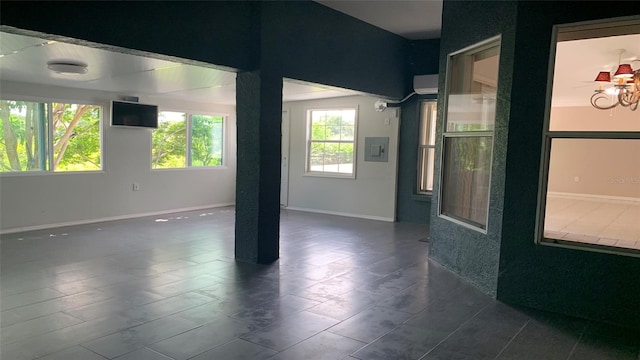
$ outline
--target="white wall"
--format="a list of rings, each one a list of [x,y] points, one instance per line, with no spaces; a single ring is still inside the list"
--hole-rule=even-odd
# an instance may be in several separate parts
[[[290,158],[289,181],[289,208],[294,209],[390,221],[395,220],[395,193],[396,185],[399,118],[393,109],[388,109],[383,112],[374,111],[375,98],[360,96],[284,103],[283,109],[288,110],[290,115]],[[306,176],[305,172],[307,109],[319,108],[342,107],[353,106],[358,107],[356,179],[352,179]],[[389,162],[364,162],[364,141],[365,137],[389,137]],[[385,126],[385,118],[390,118],[390,124]]]
[[[604,139],[553,139],[549,167],[548,191],[554,193],[569,193],[579,195],[621,198],[631,198],[640,199],[640,140],[634,139],[618,140]],[[613,131],[636,132],[640,131],[640,114],[627,108],[619,107],[613,110],[600,110],[590,107],[553,107],[551,111],[550,129],[556,131]]]
[[[236,148],[236,129],[235,106],[169,101],[140,97],[140,102],[158,104],[161,110],[179,110],[226,115],[224,167],[205,169],[151,170],[151,129],[110,127],[109,100],[117,99],[118,95],[112,93],[1,82],[2,98],[19,100],[84,102],[103,105],[103,171],[80,173],[54,173],[50,172],[7,174],[0,174],[0,231],[5,232],[56,225],[79,223],[152,213],[168,212],[173,210],[201,208],[231,204],[235,202]],[[140,191],[133,192],[131,185],[135,182],[140,183]]]

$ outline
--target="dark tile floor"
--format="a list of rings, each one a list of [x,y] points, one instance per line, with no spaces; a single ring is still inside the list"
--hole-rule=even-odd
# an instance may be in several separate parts
[[[1,305],[0,357],[7,360],[38,359],[90,360],[101,359],[155,360],[166,359],[359,359],[363,360],[386,359],[638,359],[640,346],[637,334],[624,329],[578,319],[507,306],[488,297],[452,273],[427,259],[427,244],[420,241],[428,230],[422,225],[386,223],[288,211],[281,212],[281,260],[269,266],[236,263],[233,258],[233,208],[211,210],[6,235],[1,240]]]

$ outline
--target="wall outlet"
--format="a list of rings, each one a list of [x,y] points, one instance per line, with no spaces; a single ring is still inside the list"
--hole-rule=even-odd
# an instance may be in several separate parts
[[[579,176],[575,176],[574,178],[574,182],[579,182],[580,180]]]
[[[140,186],[139,183],[133,183],[132,187],[133,191],[138,191],[140,190]]]

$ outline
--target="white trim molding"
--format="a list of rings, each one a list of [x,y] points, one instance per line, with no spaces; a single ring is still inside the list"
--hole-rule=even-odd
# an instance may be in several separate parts
[[[12,234],[22,232],[49,229],[70,226],[81,225],[104,222],[135,218],[183,212],[231,206],[235,205],[235,203],[222,203],[220,204],[215,204],[202,206],[183,208],[165,210],[152,212],[132,214],[123,215],[93,219],[89,219],[74,221],[58,223],[38,225],[4,229],[0,229],[0,235]]]

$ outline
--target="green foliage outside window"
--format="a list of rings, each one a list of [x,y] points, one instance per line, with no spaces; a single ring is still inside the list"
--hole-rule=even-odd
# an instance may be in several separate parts
[[[353,173],[355,133],[355,110],[313,110],[311,113],[311,131],[309,161],[309,170],[314,171],[344,173]]]
[[[192,115],[191,120],[191,166],[218,166],[222,165],[223,134],[223,116]]]
[[[168,112],[159,112],[158,128],[152,131],[152,169],[183,168],[186,166],[186,145],[187,141],[186,122],[186,114],[182,113]]]
[[[152,150],[152,169],[159,169],[195,167],[221,166],[223,157],[223,126],[224,116],[194,115],[188,116],[187,113],[163,111],[159,113],[158,128],[153,131],[152,139],[153,143]],[[187,118],[189,118],[190,133],[187,134]],[[190,157],[187,159],[187,143],[190,147]]]
[[[2,124],[0,131],[0,172],[43,171],[53,169],[57,171],[89,171],[101,169],[100,129],[100,107],[96,105],[30,102],[6,100],[0,100],[0,120]],[[51,111],[53,138],[49,136],[49,111]]]

